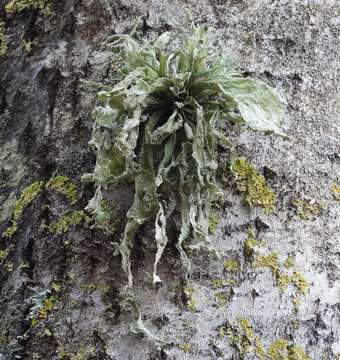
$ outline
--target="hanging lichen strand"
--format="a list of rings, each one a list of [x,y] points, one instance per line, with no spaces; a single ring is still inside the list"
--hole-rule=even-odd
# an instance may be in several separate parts
[[[127,214],[127,222],[120,244],[116,244],[116,251],[122,255],[122,266],[128,277],[129,289],[133,284],[133,276],[131,272],[130,258],[134,237],[140,226],[149,221],[154,221],[157,250],[155,257],[153,277],[154,283],[160,282],[157,267],[167,243],[167,221],[176,213],[180,214],[181,221],[177,245],[185,273],[190,273],[190,263],[187,253],[183,248],[212,250],[208,234],[208,222],[211,203],[218,190],[215,180],[215,173],[218,166],[216,148],[218,142],[228,146],[228,140],[217,128],[216,124],[221,121],[241,122],[254,129],[280,133],[280,107],[278,99],[271,89],[263,82],[240,78],[230,63],[220,54],[209,55],[209,46],[205,29],[193,26],[182,47],[169,51],[164,50],[173,35],[169,32],[163,33],[156,41],[139,43],[129,35],[116,35],[111,38],[111,46],[118,54],[122,62],[120,70],[121,80],[110,89],[98,92],[99,104],[94,111],[95,119],[93,133],[90,143],[96,152],[97,161],[92,178],[96,184],[96,192],[88,207],[101,226],[111,217],[101,189],[111,188],[123,182],[134,181],[135,193],[133,204]]]

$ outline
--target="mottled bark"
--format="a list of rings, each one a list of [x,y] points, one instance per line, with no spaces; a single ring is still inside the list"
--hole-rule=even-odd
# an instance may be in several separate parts
[[[47,181],[55,175],[66,175],[77,185],[77,202],[73,205],[66,196],[48,187],[43,189],[24,210],[18,221],[18,228],[11,238],[1,238],[2,259],[0,267],[0,359],[240,359],[247,344],[255,344],[237,323],[237,319],[246,319],[266,351],[276,340],[285,339],[292,346],[299,346],[313,359],[338,359],[340,352],[340,206],[331,190],[332,184],[340,183],[340,68],[340,7],[337,1],[259,1],[207,0],[191,1],[69,0],[53,1],[53,15],[47,16],[39,9],[29,9],[16,14],[7,14],[3,8],[8,1],[0,0],[0,19],[5,22],[8,50],[0,62],[0,233],[11,225],[11,215],[16,201],[23,189],[36,181]],[[194,258],[192,306],[188,306],[188,293],[182,286],[179,256],[174,247],[175,231],[158,268],[166,285],[157,291],[152,286],[152,266],[155,250],[149,225],[142,226],[137,237],[133,257],[136,291],[147,327],[158,337],[170,343],[165,346],[129,333],[129,316],[121,313],[118,294],[126,283],[119,257],[114,257],[111,242],[118,241],[125,222],[125,213],[132,199],[133,190],[128,186],[111,195],[117,207],[115,236],[111,236],[82,222],[56,235],[47,229],[65,213],[83,209],[93,194],[93,187],[79,183],[81,175],[94,169],[95,158],[87,143],[91,134],[92,121],[91,114],[96,96],[82,86],[81,79],[110,83],[114,75],[111,54],[101,45],[108,35],[131,30],[135,19],[141,15],[138,36],[150,38],[183,22],[185,6],[190,9],[196,22],[209,26],[216,35],[216,46],[232,57],[245,75],[264,80],[276,89],[282,100],[284,111],[283,124],[289,140],[243,130],[237,147],[239,155],[247,158],[264,175],[276,194],[276,211],[269,215],[257,208],[249,209],[242,204],[242,196],[231,192],[230,185],[225,184],[225,204],[218,214],[219,222],[212,241],[222,255],[222,260],[208,259],[204,256]],[[297,309],[292,302],[298,287],[290,284],[284,293],[278,286],[278,273],[265,266],[253,267],[243,250],[249,226],[266,245],[259,251],[267,255],[277,251],[280,267],[289,255],[294,259],[294,270],[305,278],[309,286]],[[298,216],[292,202],[298,199],[324,205],[324,209],[305,220]],[[28,318],[39,294],[48,289],[52,292],[48,298],[52,304],[44,303],[46,312],[36,316],[36,323]],[[240,340],[218,336],[221,327],[241,336],[242,346],[237,350],[234,345]],[[238,260],[239,268],[223,270],[223,259]],[[215,290],[212,280],[230,279],[234,283]],[[247,350],[244,359],[260,359],[259,351]],[[24,50],[23,40],[33,45],[30,53]],[[237,139],[237,129],[230,136]]]

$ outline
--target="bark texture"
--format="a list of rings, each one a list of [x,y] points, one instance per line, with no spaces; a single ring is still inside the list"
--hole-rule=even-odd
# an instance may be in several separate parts
[[[9,228],[16,199],[24,189],[35,181],[47,181],[58,174],[68,176],[77,186],[77,202],[73,203],[60,193],[46,186],[24,210],[18,221],[18,228],[11,238],[1,238],[0,299],[0,359],[117,359],[289,359],[274,356],[280,338],[286,340],[291,348],[299,347],[313,360],[337,360],[340,355],[340,205],[331,190],[333,184],[340,184],[340,6],[338,1],[198,0],[192,1],[145,0],[53,0],[53,16],[46,16],[40,9],[28,9],[16,14],[7,14],[4,10],[6,1],[0,0],[0,17],[5,23],[8,46],[7,54],[0,59],[0,233]],[[186,7],[190,9],[196,22],[214,28],[216,44],[234,59],[245,75],[262,79],[274,87],[280,95],[284,110],[284,128],[289,136],[288,140],[243,130],[238,145],[238,153],[248,159],[264,176],[276,194],[276,211],[269,216],[259,209],[249,209],[242,204],[242,196],[233,194],[229,185],[225,185],[226,195],[213,242],[223,256],[222,260],[195,258],[191,289],[184,289],[181,282],[179,257],[173,245],[169,245],[159,267],[165,286],[158,290],[153,289],[151,276],[154,253],[151,228],[144,226],[137,237],[133,257],[136,290],[146,324],[166,345],[129,333],[129,316],[121,312],[118,295],[126,280],[118,257],[113,256],[112,241],[118,241],[125,222],[125,213],[132,199],[133,189],[127,187],[112,194],[113,202],[118,205],[115,236],[111,237],[83,223],[69,226],[61,234],[52,234],[45,228],[63,216],[84,208],[93,194],[93,188],[79,184],[81,175],[92,171],[96,159],[87,144],[91,134],[91,115],[96,95],[83,88],[81,79],[106,82],[114,77],[111,54],[101,45],[109,35],[131,30],[134,19],[140,16],[138,36],[150,38],[183,22]],[[256,268],[243,250],[248,227],[253,227],[256,236],[265,244],[258,252],[265,256],[275,254],[281,273],[263,261]],[[285,292],[280,290],[278,279],[285,271],[301,275],[310,284],[304,296],[298,293],[303,284],[301,279],[289,284]],[[295,200],[302,200],[311,206],[323,208],[302,220],[291,203]],[[29,318],[41,296],[51,300],[43,303],[33,322]],[[237,268],[224,267],[223,260],[237,260]],[[294,261],[294,269],[282,265],[289,255]],[[261,342],[267,355],[262,358],[255,344]],[[25,50],[23,41],[32,43],[31,53]],[[220,280],[230,281],[222,286]],[[237,128],[231,136],[237,137]],[[305,359],[297,356],[290,359]]]

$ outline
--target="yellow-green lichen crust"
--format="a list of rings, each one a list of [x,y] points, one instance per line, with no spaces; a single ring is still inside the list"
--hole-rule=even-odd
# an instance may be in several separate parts
[[[244,200],[250,207],[255,206],[259,206],[263,208],[267,213],[271,213],[274,209],[274,205],[275,197],[274,193],[266,184],[264,177],[257,172],[255,168],[244,159],[236,159],[231,165],[231,171],[235,174],[236,178],[236,184],[237,190],[245,194]]]
[[[85,212],[81,210],[76,210],[78,211],[71,212],[70,214],[66,214],[61,217],[55,222],[47,226],[48,233],[49,232],[54,235],[58,235],[63,233],[67,231],[72,225],[78,225],[83,222],[87,223],[88,224],[91,220],[89,216],[85,214]]]
[[[6,229],[3,234],[3,236],[10,237],[16,232],[17,228],[17,222],[20,216],[21,216],[24,209],[26,207],[32,202],[41,191],[43,187],[43,182],[39,181],[33,183],[29,186],[23,190],[19,198],[16,202],[14,207],[14,211],[12,217],[12,222],[11,226]]]
[[[339,185],[335,183],[333,183],[331,187],[331,193],[332,193],[335,200],[340,201],[340,185]]]
[[[325,204],[322,202],[317,203],[313,203],[310,201],[300,199],[296,199],[292,201],[292,205],[296,208],[296,212],[300,219],[305,220],[310,220],[314,218],[319,215],[320,215],[321,211],[325,208]]]
[[[0,21],[0,57],[2,57],[6,55],[8,48],[7,38],[5,34],[6,31],[4,22],[2,21]]]
[[[44,15],[48,16],[52,14],[51,5],[52,7],[50,0],[12,0],[6,4],[5,9],[6,12],[12,14],[20,13],[21,12],[28,9],[38,9],[42,11]]]
[[[46,187],[64,195],[70,202],[72,204],[76,203],[78,199],[77,196],[77,188],[76,186],[68,177],[59,175],[50,179],[46,185]]]

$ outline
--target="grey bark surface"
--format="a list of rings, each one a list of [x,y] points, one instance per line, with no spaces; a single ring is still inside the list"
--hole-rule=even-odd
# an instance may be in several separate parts
[[[0,233],[9,226],[15,200],[25,187],[38,180],[47,181],[55,174],[68,176],[77,184],[79,199],[73,206],[62,196],[46,189],[25,209],[18,223],[18,229],[11,239],[1,239],[1,249],[10,249],[8,262],[13,269],[0,265],[0,359],[218,359],[239,359],[243,356],[229,344],[228,338],[218,337],[218,328],[228,321],[233,324],[239,319],[246,319],[266,349],[278,339],[283,339],[305,350],[311,360],[340,359],[340,203],[333,198],[330,187],[340,181],[340,7],[339,1],[268,1],[198,0],[194,1],[138,0],[62,0],[53,2],[54,16],[46,17],[38,10],[27,10],[11,16],[3,11],[6,1],[0,0],[0,17],[6,24],[9,47],[7,55],[0,60]],[[136,239],[133,262],[136,290],[146,326],[159,338],[169,343],[165,346],[129,332],[129,318],[120,311],[118,293],[126,283],[119,257],[114,257],[111,242],[118,241],[126,221],[125,214],[132,200],[133,189],[127,187],[113,194],[113,201],[119,205],[116,235],[112,237],[97,229],[84,226],[71,226],[67,232],[53,237],[39,225],[51,223],[68,210],[83,209],[93,194],[93,187],[79,184],[81,175],[94,169],[95,158],[88,146],[92,125],[91,112],[95,103],[95,95],[83,87],[81,79],[108,83],[114,76],[111,54],[101,44],[110,34],[131,31],[135,17],[141,16],[137,34],[142,38],[151,38],[182,23],[186,8],[190,9],[196,22],[211,28],[216,38],[216,48],[220,48],[233,59],[245,75],[264,80],[279,93],[284,108],[283,127],[289,136],[288,140],[244,130],[238,140],[238,153],[256,166],[276,192],[276,211],[268,216],[261,209],[244,207],[240,196],[226,188],[225,207],[219,214],[219,223],[212,241],[224,258],[237,259],[241,266],[235,275],[223,273],[223,260],[209,259],[203,256],[194,259],[192,283],[195,312],[185,307],[181,282],[179,257],[173,245],[169,245],[159,267],[165,285],[159,290],[153,289],[151,276],[154,253],[152,226],[142,226]],[[247,228],[258,222],[257,218],[269,226],[265,231],[258,227],[257,234],[264,243],[267,252],[277,252],[281,262],[288,256],[294,258],[296,270],[307,279],[309,288],[298,309],[293,308],[291,287],[283,294],[276,285],[272,272],[267,268],[253,268],[242,252]],[[36,295],[52,286],[53,281],[61,286],[54,309],[33,327],[27,318]],[[303,199],[325,204],[325,209],[310,220],[299,219],[291,205],[293,199]],[[224,306],[216,306],[217,291],[211,287],[211,281],[228,277],[236,283],[226,291],[230,301]],[[22,46],[23,39],[32,41],[33,51],[27,55]],[[256,355],[250,352],[242,358],[257,359]]]

